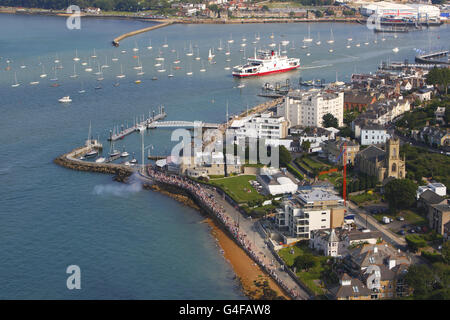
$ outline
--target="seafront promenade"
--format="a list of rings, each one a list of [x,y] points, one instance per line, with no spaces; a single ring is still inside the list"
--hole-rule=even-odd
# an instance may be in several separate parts
[[[191,197],[195,198],[197,203],[210,214],[226,229],[233,239],[257,264],[271,276],[286,293],[294,299],[303,300],[309,298],[309,295],[285,272],[277,267],[276,260],[267,248],[266,243],[259,233],[252,229],[255,223],[245,223],[245,221],[250,222],[237,210],[229,205],[226,209],[224,203],[220,204],[216,199],[222,198],[213,187],[208,188],[201,184],[193,181],[187,178],[176,175],[169,175],[164,172],[158,171],[150,167],[143,176],[155,182],[163,183],[175,186],[188,192]],[[241,216],[238,223],[235,218]]]

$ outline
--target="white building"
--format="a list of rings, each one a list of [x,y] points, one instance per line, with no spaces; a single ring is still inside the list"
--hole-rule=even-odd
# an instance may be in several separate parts
[[[385,144],[388,139],[390,138],[390,134],[388,134],[386,129],[384,127],[377,125],[367,125],[361,129],[361,145]]]
[[[313,188],[309,190],[300,190],[293,196],[283,202],[282,208],[277,208],[276,219],[279,229],[287,231],[290,237],[305,239],[309,239],[311,231],[330,228],[339,227],[343,225],[344,212],[343,203],[343,199],[329,190],[321,188]]]
[[[419,199],[419,196],[424,192],[427,190],[431,190],[432,191],[438,195],[444,197],[446,196],[446,187],[445,185],[441,183],[436,182],[434,183],[429,183],[428,185],[424,186],[419,186],[416,194],[416,198]]]
[[[230,129],[235,131],[236,137],[248,137],[262,139],[284,139],[287,135],[287,122],[284,117],[280,116],[274,116],[269,112],[262,114],[254,116],[254,115],[242,118],[243,119],[235,120],[230,124]]]
[[[406,18],[423,19],[438,19],[440,15],[440,9],[436,6],[425,4],[403,4],[384,1],[378,2],[365,4],[361,6],[360,11],[362,15],[369,16],[373,14],[380,16],[386,16]]]
[[[292,194],[296,192],[299,186],[277,169],[264,169],[257,177],[257,181],[262,185],[266,192],[272,195],[287,194]]]
[[[283,104],[277,108],[277,115],[282,116],[288,121],[289,127],[295,126],[314,127],[323,127],[323,116],[329,113],[333,115],[338,121],[339,126],[343,126],[344,93],[340,92],[336,93],[323,90],[313,89],[307,91],[297,90],[288,94]]]
[[[336,138],[336,134],[341,130],[331,127],[327,128],[303,128],[298,126],[290,128],[290,133],[298,136],[300,147],[304,141],[310,141],[310,146],[309,150],[304,151],[311,153],[323,151],[321,145],[324,141],[330,140],[334,140]]]

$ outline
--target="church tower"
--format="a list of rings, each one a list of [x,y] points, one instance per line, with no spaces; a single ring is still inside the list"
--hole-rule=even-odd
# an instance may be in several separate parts
[[[405,177],[406,172],[405,167],[405,162],[400,157],[400,138],[395,137],[388,140],[386,144],[386,162],[387,171],[386,169],[387,177],[392,177],[401,179]]]

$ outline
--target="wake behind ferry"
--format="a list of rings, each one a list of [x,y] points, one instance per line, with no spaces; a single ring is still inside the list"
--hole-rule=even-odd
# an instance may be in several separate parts
[[[278,53],[273,50],[261,50],[256,53],[255,51],[255,57],[247,59],[247,64],[233,67],[232,75],[238,77],[260,76],[275,73],[285,72],[291,70],[296,69],[300,67],[300,59],[296,58],[289,58]]]

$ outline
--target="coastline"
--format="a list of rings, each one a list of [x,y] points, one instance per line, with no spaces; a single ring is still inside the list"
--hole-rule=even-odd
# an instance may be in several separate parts
[[[242,248],[237,245],[217,224],[214,220],[208,217],[203,222],[209,225],[211,229],[211,234],[216,240],[218,244],[223,251],[224,258],[230,263],[241,285],[244,294],[251,299],[255,300],[260,299],[263,294],[263,290],[254,283],[267,280],[270,289],[274,290],[278,296],[281,296],[288,300],[292,299],[285,294],[275,281],[271,278],[251,259],[248,256]]]
[[[231,265],[235,274],[239,281],[243,293],[251,300],[261,299],[265,289],[260,285],[266,280],[268,285],[264,288],[269,288],[275,292],[277,296],[281,296],[287,299],[291,299],[279,285],[254,261],[250,257],[244,249],[238,245],[232,237],[224,230],[217,220],[212,218],[209,214],[200,207],[192,197],[175,187],[155,182],[151,184],[143,183],[143,188],[146,189],[159,192],[185,205],[197,210],[199,214],[205,217],[204,223],[209,225],[211,234],[216,240],[218,244],[223,251],[224,257]],[[102,164],[85,162],[75,159],[89,148],[81,147],[75,149],[68,153],[60,156],[54,159],[54,163],[72,170],[83,171],[89,171],[114,175],[113,180],[123,183],[127,183],[134,171],[121,165]]]
[[[206,218],[201,222],[208,224],[210,228],[210,234],[216,239],[217,243],[222,250],[224,257],[232,267],[234,272],[240,283],[242,291],[249,299],[254,300],[260,299],[263,294],[262,289],[255,284],[255,281],[267,280],[269,288],[274,290],[278,296],[283,296],[286,300],[292,300],[289,296],[285,294],[282,288],[253,261],[241,247],[237,245],[231,237],[223,230],[219,224],[206,213],[188,196],[164,188],[154,183],[143,188],[161,193],[181,203],[198,211],[198,213]],[[124,179],[114,179],[117,181],[126,183],[126,178]]]
[[[288,18],[284,17],[262,18],[201,18],[203,19],[183,17],[179,18],[175,17],[159,18],[151,18],[143,16],[109,14],[91,14],[81,13],[80,18],[97,18],[112,19],[135,20],[163,23],[176,24],[240,24],[259,23],[263,24],[270,23],[314,23],[325,22],[348,23],[361,23],[362,17],[355,17],[339,18],[335,17],[309,18]],[[72,15],[62,11],[55,10],[53,11],[46,11],[45,9],[33,8],[29,8],[25,11],[20,11],[15,7],[4,7],[0,9],[0,13],[23,15],[32,15],[55,16],[66,17]]]

